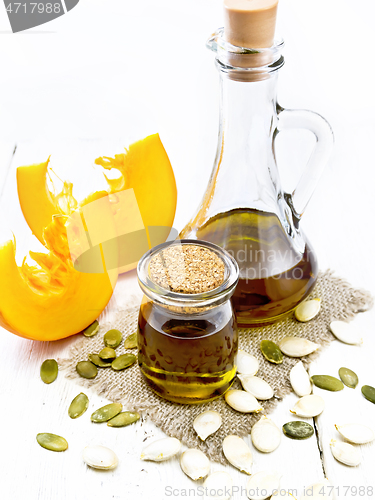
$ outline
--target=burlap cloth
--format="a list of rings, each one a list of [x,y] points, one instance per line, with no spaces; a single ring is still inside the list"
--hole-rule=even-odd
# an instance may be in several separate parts
[[[226,463],[222,450],[221,442],[229,434],[244,436],[249,433],[253,424],[259,419],[260,415],[238,413],[226,404],[223,397],[202,405],[187,405],[171,403],[160,398],[144,382],[137,364],[121,372],[99,368],[97,377],[92,380],[83,379],[77,373],[75,368],[78,361],[87,360],[89,353],[98,353],[103,347],[103,335],[109,328],[116,328],[123,332],[124,337],[136,331],[139,305],[116,311],[113,321],[100,324],[100,331],[94,338],[80,338],[71,349],[68,359],[59,360],[60,367],[65,370],[67,378],[74,379],[83,386],[90,387],[98,393],[115,402],[121,402],[129,409],[140,411],[149,418],[168,435],[178,438],[189,447],[199,447],[211,460]],[[266,361],[260,351],[259,344],[262,339],[269,339],[277,342],[285,336],[300,336],[321,344],[322,348],[328,345],[334,338],[329,329],[329,325],[332,320],[350,320],[359,312],[367,311],[372,305],[373,301],[369,292],[352,288],[347,282],[328,271],[319,276],[316,286],[311,294],[311,298],[320,297],[322,300],[321,311],[317,317],[308,323],[298,323],[293,315],[277,323],[268,326],[239,330],[239,348],[255,355],[261,364],[257,375],[267,381],[276,393],[271,400],[261,402],[266,414],[270,413],[286,394],[292,391],[289,379],[290,369],[300,360],[285,356],[282,364],[276,365]],[[221,414],[223,421],[221,428],[204,442],[200,441],[192,426],[194,418],[200,413],[208,409],[216,410]],[[319,353],[319,351],[302,359],[306,367]],[[126,352],[121,345],[117,349],[117,355]],[[242,388],[237,378],[232,388]],[[128,351],[135,353],[135,349]]]

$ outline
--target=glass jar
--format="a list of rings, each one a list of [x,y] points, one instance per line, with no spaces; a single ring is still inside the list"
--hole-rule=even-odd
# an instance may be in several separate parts
[[[195,240],[183,240],[162,244],[152,249],[143,256],[138,265],[138,282],[145,295],[139,311],[138,333],[139,365],[144,378],[153,390],[162,397],[171,401],[181,403],[201,403],[210,401],[219,397],[232,385],[236,372],[235,359],[238,347],[238,334],[236,321],[230,299],[238,282],[238,266],[235,260],[224,250],[213,244]],[[208,250],[223,263],[223,278],[220,284],[209,290],[186,293],[161,286],[151,278],[151,265],[156,257],[163,256],[166,249],[178,250],[182,253],[194,247],[197,252]],[[201,275],[208,276],[207,281],[212,283],[209,268],[202,266]]]

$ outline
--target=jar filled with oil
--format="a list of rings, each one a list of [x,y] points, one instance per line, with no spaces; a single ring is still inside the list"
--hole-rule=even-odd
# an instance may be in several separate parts
[[[139,312],[138,333],[139,365],[144,378],[153,390],[160,396],[173,402],[194,404],[210,401],[224,394],[233,383],[236,373],[235,359],[238,348],[238,335],[236,321],[230,299],[238,281],[238,267],[234,259],[227,253],[215,245],[198,241],[183,240],[178,242],[161,244],[144,255],[138,266],[138,281],[145,295]]]

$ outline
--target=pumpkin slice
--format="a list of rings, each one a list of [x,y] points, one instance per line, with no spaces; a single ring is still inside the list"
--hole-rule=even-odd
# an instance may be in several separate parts
[[[117,278],[117,269],[106,271],[106,254],[100,244],[93,246],[87,237],[87,233],[93,236],[94,241],[105,230],[104,238],[114,237],[115,229],[109,204],[103,197],[98,204],[90,204],[91,216],[97,215],[100,219],[96,226],[97,230],[91,231],[90,214],[85,218],[83,211],[75,211],[71,217],[61,215],[53,216],[52,220],[43,233],[43,241],[49,253],[30,252],[30,256],[36,264],[28,265],[25,258],[21,266],[17,265],[15,258],[15,242],[11,240],[0,246],[0,325],[19,336],[31,339],[48,341],[64,338],[82,331],[98,317],[111,298]],[[80,272],[76,268],[82,255],[88,255],[90,261],[96,261],[95,272]]]
[[[107,157],[96,158],[95,163],[107,170],[117,169],[118,173],[117,179],[110,179],[106,176],[108,187],[107,191],[94,193],[78,204],[81,208],[101,196],[109,194],[118,238],[119,258],[119,272],[124,272],[135,267],[142,254],[151,247],[166,240],[173,224],[177,200],[177,191],[172,166],[158,134],[154,134],[131,145],[124,153],[117,155],[113,158]],[[63,191],[56,196],[50,191],[47,184],[49,159],[45,163],[17,168],[17,181],[19,201],[25,218],[34,235],[43,243],[43,228],[47,226],[55,214],[69,215],[78,205],[72,194],[72,184],[68,182],[64,183]]]

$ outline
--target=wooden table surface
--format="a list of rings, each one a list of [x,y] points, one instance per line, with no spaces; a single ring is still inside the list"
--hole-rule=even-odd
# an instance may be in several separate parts
[[[150,1],[114,1],[112,6],[101,0],[82,1],[71,13],[30,34],[11,35],[4,13],[0,13],[1,46],[0,149],[0,234],[3,240],[11,228],[17,239],[17,261],[30,249],[38,248],[23,218],[16,195],[15,172],[18,165],[45,161],[45,143],[51,152],[68,131],[82,141],[87,136],[101,137],[117,127],[124,145],[155,130],[159,131],[175,170],[179,193],[175,226],[180,229],[192,214],[204,191],[215,152],[217,129],[217,76],[211,56],[204,48],[205,38],[222,23],[218,1],[158,2],[158,8]],[[286,0],[280,11],[279,28],[289,43],[286,52],[287,64],[280,77],[280,99],[283,106],[311,108],[320,112],[332,123],[336,138],[335,152],[304,217],[303,227],[318,254],[321,269],[330,268],[356,286],[368,289],[375,295],[374,236],[374,127],[370,54],[372,0],[361,0],[361,10],[354,11],[350,1],[311,1]],[[89,423],[92,410],[108,402],[87,389],[90,405],[86,415],[74,421],[67,417],[67,406],[82,388],[61,374],[53,385],[44,385],[38,375],[43,359],[64,357],[77,338],[48,343],[28,341],[1,330],[2,353],[0,367],[1,499],[49,500],[151,498],[156,500],[197,496],[197,485],[181,472],[177,459],[159,464],[139,460],[143,445],[164,435],[151,422],[143,420],[127,428],[115,429]],[[339,394],[313,389],[324,397],[327,409],[314,421],[316,436],[299,443],[283,437],[281,446],[272,454],[263,454],[254,449],[254,471],[277,470],[282,474],[281,487],[303,493],[303,488],[327,476],[340,500],[363,497],[373,498],[375,443],[359,447],[363,462],[353,469],[334,460],[328,443],[338,436],[333,424],[360,422],[375,428],[375,406],[363,398],[359,390],[346,389]],[[348,366],[359,374],[361,384],[375,385],[374,354],[374,310],[360,315],[354,320],[363,333],[364,345],[352,347],[335,340],[311,366],[310,374],[336,374],[339,366]],[[278,159],[286,186],[294,184],[312,146],[307,136],[287,134],[278,146]],[[80,458],[84,447],[93,442],[113,448],[120,460],[115,471],[101,472],[88,468]],[[65,436],[70,443],[67,453],[52,454],[36,445],[37,432],[52,432]],[[120,278],[110,307],[125,304],[128,296],[138,292],[134,271]],[[77,171],[77,157],[59,166],[64,177],[74,173],[83,190],[95,185],[87,170]],[[297,399],[293,393],[280,403],[271,417],[279,427],[291,419],[289,410]],[[227,470],[239,488],[246,486],[247,476],[230,467],[212,463],[212,471]],[[354,42],[342,47],[348,23],[361,51]],[[238,491],[233,498],[246,498],[245,492]],[[340,10],[340,23],[334,23],[336,11]],[[44,146],[36,146],[42,137]],[[153,57],[148,53],[151,43]]]

